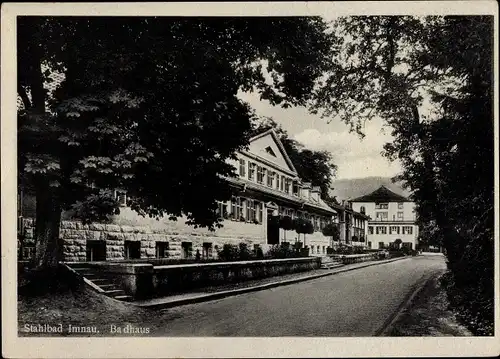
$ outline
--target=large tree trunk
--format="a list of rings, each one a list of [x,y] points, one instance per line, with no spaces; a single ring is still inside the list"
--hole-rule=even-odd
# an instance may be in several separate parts
[[[56,193],[47,184],[37,186],[36,193],[36,215],[35,238],[36,249],[35,262],[37,269],[45,269],[57,267],[59,261],[62,260],[62,245],[59,236],[61,217],[61,207]]]

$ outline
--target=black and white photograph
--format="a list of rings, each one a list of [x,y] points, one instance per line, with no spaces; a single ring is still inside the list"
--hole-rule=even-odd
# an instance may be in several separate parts
[[[377,2],[272,3],[81,4],[2,4],[2,311],[10,315],[3,322],[4,357],[312,357],[363,356],[391,356],[500,354],[498,338],[498,40],[498,9],[494,1],[459,2]],[[104,337],[114,349],[104,348]]]

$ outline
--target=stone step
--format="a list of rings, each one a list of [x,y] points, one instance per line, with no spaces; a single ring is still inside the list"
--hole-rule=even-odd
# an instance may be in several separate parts
[[[103,278],[92,278],[91,281],[98,285],[102,283],[102,284],[106,284],[110,282],[109,279]]]
[[[127,295],[119,295],[117,296],[113,296],[113,298],[118,300],[125,301],[132,301],[133,298],[131,296]]]
[[[99,284],[101,283],[97,284],[100,288],[105,289],[117,288],[117,286],[116,285],[112,283],[106,284]]]
[[[124,294],[125,292],[124,290],[118,289],[113,289],[111,290],[106,290],[103,292],[107,295],[117,295]]]

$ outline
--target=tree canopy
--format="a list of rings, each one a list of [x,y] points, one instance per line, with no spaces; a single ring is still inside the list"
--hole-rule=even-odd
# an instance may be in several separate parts
[[[301,105],[306,103],[316,80],[323,71],[330,48],[330,42],[324,31],[327,26],[318,18],[207,18],[123,17],[19,17],[18,22],[18,95],[22,102],[18,112],[20,182],[35,192],[37,201],[36,236],[40,244],[49,244],[49,248],[38,248],[36,254],[52,252],[51,258],[57,258],[57,240],[61,209],[71,209],[76,217],[89,221],[105,219],[119,210],[112,191],[118,188],[128,192],[131,207],[140,214],[155,217],[166,215],[174,219],[185,213],[190,224],[214,228],[218,223],[215,200],[229,198],[229,186],[224,178],[233,175],[233,168],[225,161],[246,145],[253,114],[249,106],[237,97],[237,91],[258,91],[261,97],[281,106]],[[272,76],[271,84],[264,76],[263,66]],[[59,74],[60,81],[53,82],[54,74]]]
[[[427,234],[435,236],[433,240],[443,245],[447,252],[448,264],[457,291],[451,300],[467,313],[468,322],[482,323],[484,333],[491,332],[493,315],[493,273],[494,169],[492,81],[492,65],[493,17],[482,16],[413,17],[407,16],[359,16],[339,19],[335,24],[335,56],[321,86],[316,89],[313,110],[323,116],[342,119],[362,135],[363,123],[377,116],[382,118],[392,131],[394,141],[383,148],[388,159],[400,159],[404,170],[398,178],[412,191],[412,198],[416,202],[418,221]]]

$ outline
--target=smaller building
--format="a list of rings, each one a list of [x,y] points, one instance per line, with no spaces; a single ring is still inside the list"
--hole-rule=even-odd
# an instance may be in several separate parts
[[[349,245],[367,248],[367,238],[368,216],[353,209],[350,202],[342,201],[342,203],[328,202],[329,206],[336,210],[337,214],[334,218],[334,222],[339,224],[340,237],[339,242],[335,245]]]
[[[357,211],[364,214],[369,217],[368,223],[367,240],[369,249],[378,249],[387,248],[398,239],[401,240],[401,244],[412,249],[416,249],[418,241],[418,227],[416,223],[415,203],[406,197],[398,194],[390,190],[384,186],[381,187],[369,194],[350,200],[353,210]]]

